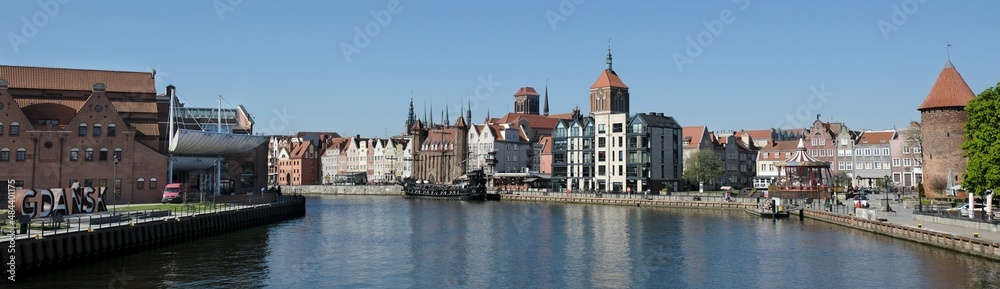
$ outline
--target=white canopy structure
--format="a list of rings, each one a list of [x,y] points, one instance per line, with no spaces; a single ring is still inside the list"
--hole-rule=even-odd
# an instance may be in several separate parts
[[[212,167],[216,165],[216,162],[222,160],[222,158],[216,157],[209,157],[187,156],[173,156],[171,158],[173,169],[181,171],[187,171],[204,170]]]
[[[214,156],[240,154],[253,149],[268,141],[268,136],[247,135],[224,133],[202,131],[182,129],[178,129],[170,140],[169,149],[171,153],[181,155],[203,155]]]

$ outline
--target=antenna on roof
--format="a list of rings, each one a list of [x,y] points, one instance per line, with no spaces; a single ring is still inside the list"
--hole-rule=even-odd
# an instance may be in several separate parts
[[[952,45],[951,46],[950,41],[946,41],[946,43],[947,59],[950,63],[950,48]]]

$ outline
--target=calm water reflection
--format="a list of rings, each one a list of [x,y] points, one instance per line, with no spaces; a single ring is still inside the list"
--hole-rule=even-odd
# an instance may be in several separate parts
[[[987,288],[1000,286],[1000,263],[814,221],[754,219],[741,211],[637,208],[633,207],[505,202],[464,202],[363,196],[359,197],[310,197],[306,218],[242,231],[22,279],[18,288],[96,287],[131,288],[431,288],[450,287],[487,288],[626,288],[631,287],[698,288]]]

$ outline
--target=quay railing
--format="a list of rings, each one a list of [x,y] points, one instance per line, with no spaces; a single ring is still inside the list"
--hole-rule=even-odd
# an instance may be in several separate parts
[[[13,224],[9,219],[4,221],[0,235],[0,240],[39,238],[52,235],[84,231],[91,231],[103,228],[122,226],[132,226],[140,223],[169,220],[208,214],[212,214],[239,210],[243,209],[277,205],[302,201],[303,196],[295,194],[236,200],[216,203],[206,202],[175,204],[169,209],[153,209],[130,210],[129,207],[163,206],[163,204],[116,206],[100,213],[68,215],[70,216],[58,215],[42,218],[28,218],[21,216]]]

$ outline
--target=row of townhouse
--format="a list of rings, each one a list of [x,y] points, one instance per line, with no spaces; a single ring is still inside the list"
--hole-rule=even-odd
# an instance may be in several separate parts
[[[831,162],[831,172],[840,176],[852,186],[863,187],[887,185],[882,181],[887,178],[891,179],[890,185],[902,189],[911,190],[922,181],[922,168],[921,145],[915,136],[920,134],[919,125],[915,123],[903,130],[885,130],[877,131],[869,130],[857,131],[849,130],[843,123],[830,123],[817,120],[803,138],[808,154],[821,161]],[[772,142],[761,148],[757,156],[757,176],[754,180],[754,186],[758,188],[766,188],[779,173],[779,166],[795,152],[797,140],[781,140]]]
[[[715,189],[725,186],[739,189],[749,187],[753,181],[756,174],[755,168],[757,160],[756,156],[759,149],[759,142],[753,135],[762,135],[757,131],[747,131],[714,133],[709,131],[706,126],[692,126],[683,128],[683,159],[686,163],[694,153],[703,150],[710,150],[723,162],[723,174],[718,179],[705,184],[710,189]],[[696,190],[699,184],[692,182],[687,182],[685,189]],[[772,137],[759,137],[766,142]]]
[[[412,150],[410,137],[374,138],[363,138],[358,136],[347,138],[331,139],[327,148],[321,157],[322,171],[322,184],[346,183],[361,184],[395,183],[412,176],[412,166],[408,165],[412,160]]]
[[[269,172],[271,186],[330,184],[337,182],[364,183],[393,183],[412,175],[412,168],[405,164],[412,158],[409,137],[378,138],[362,138],[358,136],[344,138],[336,133],[301,132],[291,136],[272,136],[269,145]]]

